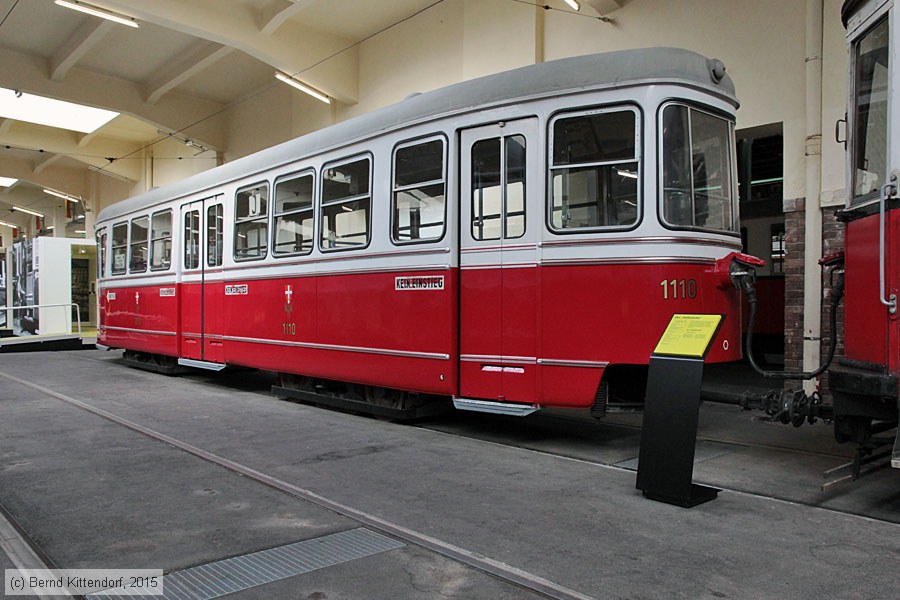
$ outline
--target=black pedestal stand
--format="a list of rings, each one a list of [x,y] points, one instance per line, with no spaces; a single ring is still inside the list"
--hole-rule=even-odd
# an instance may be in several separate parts
[[[653,353],[650,360],[636,486],[647,498],[689,508],[716,498],[719,490],[692,483],[693,464],[698,423],[704,357],[715,330],[709,331],[709,341],[691,356],[677,356]],[[670,325],[675,337],[685,334]]]

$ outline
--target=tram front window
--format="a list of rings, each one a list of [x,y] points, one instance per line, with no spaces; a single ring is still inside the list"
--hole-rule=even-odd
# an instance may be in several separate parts
[[[854,198],[874,196],[887,181],[887,150],[889,74],[889,39],[888,20],[884,19],[863,36],[854,46],[855,81],[854,86],[854,141],[852,151],[853,166],[852,170]]]
[[[685,105],[668,105],[663,109],[661,122],[662,134],[662,154],[663,218],[668,225],[679,228],[696,228],[732,232],[736,231],[735,196],[733,182],[733,155],[734,136],[731,122]]]

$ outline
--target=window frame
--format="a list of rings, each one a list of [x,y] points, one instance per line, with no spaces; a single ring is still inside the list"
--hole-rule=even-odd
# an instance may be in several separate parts
[[[238,188],[234,194],[233,247],[233,260],[236,262],[243,262],[263,260],[268,256],[270,221],[271,214],[270,205],[272,200],[271,195],[271,186],[268,179],[263,179],[251,184],[245,185]],[[260,255],[239,257],[237,253],[237,246],[239,237],[238,228],[241,224],[255,222],[265,223],[266,228],[265,243],[255,247],[262,248],[262,252]],[[237,218],[238,202],[237,198],[241,193],[251,189],[265,187],[266,191],[266,211],[265,216],[247,217],[241,219]]]
[[[172,209],[165,209],[153,213],[150,217],[148,236],[148,261],[149,271],[154,272],[166,271],[172,269],[172,253],[174,249],[173,240],[173,231],[174,215]],[[169,262],[164,266],[154,267],[154,242],[169,239]],[[167,236],[163,236],[156,238],[153,237],[154,229],[154,223],[157,217],[166,214],[167,212],[169,216],[169,231]]]
[[[272,187],[273,191],[272,204],[273,202],[272,221],[270,235],[270,243],[272,256],[277,259],[300,256],[309,256],[317,246],[316,240],[317,202],[318,195],[317,184],[317,173],[314,167],[308,167],[278,176],[275,180]],[[298,214],[308,210],[312,214],[313,224],[312,243],[308,251],[290,252],[280,252],[276,250],[277,244],[277,218],[289,215]],[[312,195],[309,208],[299,208],[281,212],[277,212],[277,188],[280,183],[302,178],[306,176],[312,177]]]
[[[128,267],[127,271],[129,275],[134,274],[140,274],[148,272],[150,248],[149,249],[150,226],[150,217],[148,214],[138,216],[131,219],[128,223],[128,248],[127,261]],[[147,221],[146,228],[146,236],[144,241],[147,245],[147,254],[143,269],[138,270],[132,268],[134,259],[133,250],[135,242],[134,239],[134,226],[135,222],[144,219]]]
[[[681,98],[669,98],[660,102],[657,109],[656,121],[657,165],[657,218],[662,227],[670,231],[692,231],[709,233],[741,239],[740,228],[740,202],[738,186],[736,125],[734,116],[707,105]],[[701,112],[724,121],[729,125],[729,139],[735,142],[730,147],[729,156],[732,202],[732,226],[735,228],[731,231],[693,226],[682,226],[671,224],[666,220],[664,203],[663,176],[664,161],[662,159],[664,149],[662,120],[664,110],[671,106],[681,106],[691,110]]]
[[[618,103],[569,108],[551,114],[547,121],[547,149],[545,227],[551,234],[563,236],[595,233],[624,232],[636,230],[642,224],[645,213],[645,143],[645,131],[646,121],[643,109],[639,104],[632,102]],[[554,126],[557,121],[564,118],[619,112],[630,111],[635,115],[635,158],[630,161],[619,160],[559,166],[558,169],[609,165],[626,163],[637,163],[638,169],[636,200],[636,218],[633,223],[626,225],[608,225],[593,227],[565,228],[555,228],[553,224],[553,170]]]
[[[348,252],[366,249],[370,246],[373,238],[372,223],[372,216],[374,204],[374,193],[373,182],[375,162],[372,152],[364,152],[345,158],[337,159],[323,164],[319,171],[319,184],[317,192],[317,205],[319,225],[319,234],[317,238],[317,246],[320,252],[324,253],[341,252]],[[367,198],[369,201],[366,229],[366,244],[349,247],[325,248],[322,236],[325,230],[322,221],[325,217],[325,208],[358,201]],[[362,160],[368,161],[368,194],[345,197],[341,199],[324,202],[325,178],[324,174],[327,169],[351,164]]]
[[[95,236],[97,247],[97,278],[102,279],[106,277],[106,267],[108,256],[107,242],[108,242],[108,233],[106,225],[96,229]]]
[[[193,203],[186,204],[187,210],[182,212],[182,221],[181,226],[183,251],[181,252],[182,260],[182,270],[186,272],[193,272],[202,268],[202,212],[199,207],[203,205],[198,202],[195,208]],[[188,230],[188,216],[196,212],[196,220],[197,228]],[[196,232],[197,238],[196,253],[193,252],[194,247],[191,243],[191,239],[187,234]],[[189,264],[187,259],[196,257],[196,265]]]
[[[224,202],[220,201],[208,203],[203,202],[206,208],[205,219],[205,228],[200,228],[205,230],[205,246],[201,242],[201,247],[206,247],[206,267],[215,268],[223,266],[224,262],[224,213],[225,211]],[[216,237],[216,247],[219,251],[214,256],[210,251],[210,230],[215,231]],[[218,209],[216,216],[216,227],[211,230],[209,221],[210,217],[210,210]],[[203,220],[200,225],[204,225]],[[203,233],[200,238],[204,238]],[[221,227],[217,226],[221,223]]]
[[[389,237],[392,244],[396,246],[403,246],[440,243],[444,240],[447,234],[448,200],[449,140],[444,132],[439,132],[401,141],[395,144],[391,154],[391,180],[390,203],[390,233]],[[395,238],[395,207],[397,193],[418,188],[434,186],[439,182],[444,185],[444,197],[441,234],[437,237],[413,240],[400,240]],[[396,181],[397,173],[396,159],[398,151],[410,147],[429,143],[435,141],[440,141],[442,145],[442,179],[404,186],[398,186]]]

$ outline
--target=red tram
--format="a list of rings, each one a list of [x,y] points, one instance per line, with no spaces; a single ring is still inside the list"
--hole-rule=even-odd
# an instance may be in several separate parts
[[[847,29],[850,52],[850,90],[848,118],[848,206],[838,215],[846,224],[845,255],[845,358],[830,370],[830,384],[834,398],[835,431],[838,441],[854,441],[867,451],[878,445],[874,437],[897,426],[900,401],[897,382],[900,375],[900,323],[897,312],[897,299],[900,289],[900,204],[898,198],[898,175],[900,171],[900,138],[896,115],[900,109],[900,97],[895,92],[898,79],[898,15],[895,3],[882,0],[845,0],[842,9],[842,18]],[[898,433],[893,444],[892,466],[900,469],[900,437]]]
[[[741,260],[736,195],[733,86],[721,63],[684,50],[656,48],[558,60],[453,85],[316,132],[103,209],[98,218],[100,345],[124,349],[131,360],[217,369],[234,364],[277,372],[292,382],[347,381],[366,401],[406,406],[422,394],[452,397],[457,408],[520,415],[545,407],[591,407],[596,415],[640,406],[650,353],[674,313],[725,314],[707,361],[734,361],[741,356],[740,297],[728,275],[733,262]]]

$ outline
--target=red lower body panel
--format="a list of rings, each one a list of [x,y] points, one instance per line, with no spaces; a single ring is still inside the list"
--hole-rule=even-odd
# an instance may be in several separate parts
[[[571,407],[587,407],[593,403],[606,366],[616,364],[646,364],[673,313],[723,314],[725,319],[711,346],[707,362],[740,359],[740,306],[737,291],[716,281],[708,264],[642,264],[575,265],[519,268],[353,274],[207,283],[201,304],[201,284],[180,284],[174,297],[158,288],[109,288],[102,290],[100,342],[109,346],[418,392]]]

